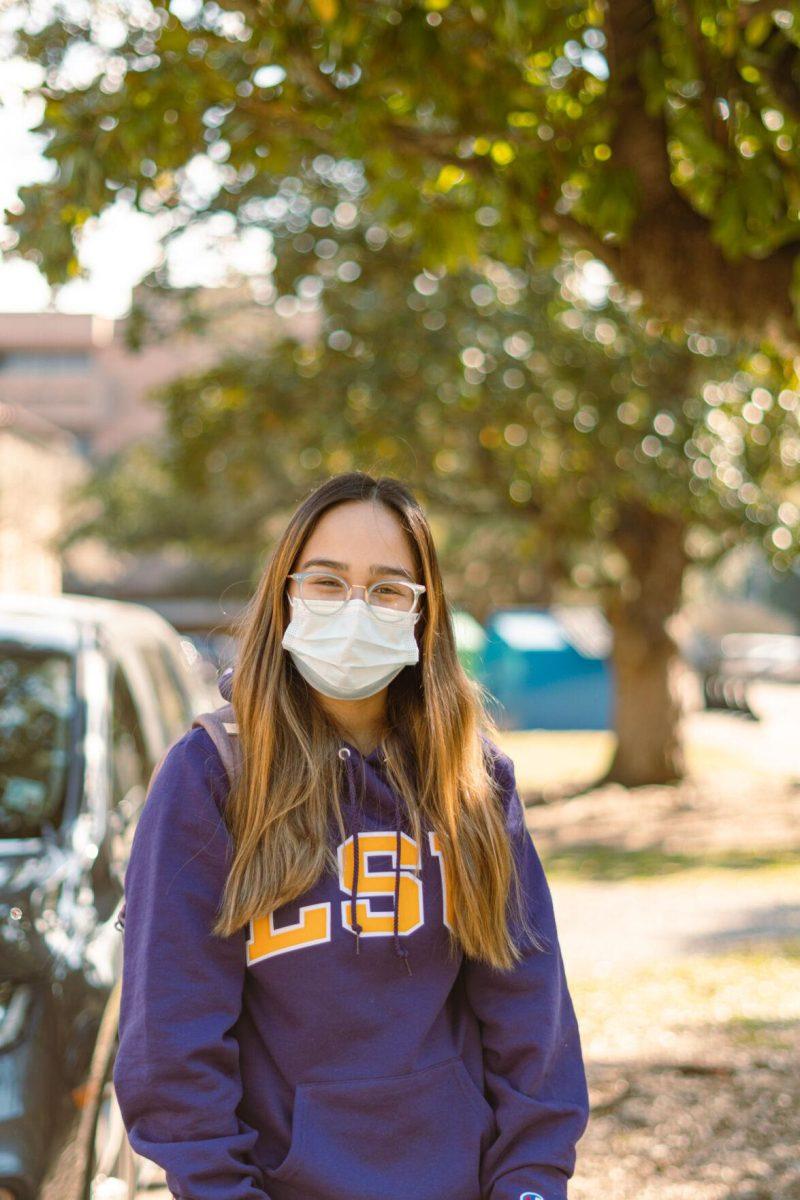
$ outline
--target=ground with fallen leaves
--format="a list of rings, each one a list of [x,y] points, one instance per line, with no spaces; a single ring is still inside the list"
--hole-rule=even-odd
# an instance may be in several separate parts
[[[516,757],[528,824],[550,880],[569,980],[581,1030],[592,1104],[590,1124],[580,1144],[569,1200],[800,1200],[800,758],[797,717],[800,688],[768,691],[770,720],[752,723],[731,715],[698,713],[692,718],[689,779],[677,786],[634,789],[569,787],[552,776],[545,788],[535,786],[535,761],[540,761],[548,734],[511,735],[505,747]],[[600,766],[603,753],[589,734],[582,737]]]

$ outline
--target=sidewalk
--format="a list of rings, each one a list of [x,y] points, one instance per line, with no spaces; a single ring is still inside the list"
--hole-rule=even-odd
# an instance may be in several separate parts
[[[700,955],[720,954],[757,941],[800,936],[800,866],[765,870],[716,872],[710,877],[689,881],[682,872],[678,877],[619,882],[550,880],[563,956],[569,977],[607,976],[622,969]]]

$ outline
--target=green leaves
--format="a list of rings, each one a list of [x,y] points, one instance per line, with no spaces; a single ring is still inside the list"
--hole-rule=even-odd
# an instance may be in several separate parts
[[[705,228],[710,253],[718,245],[730,261],[746,256],[761,260],[800,235],[800,113],[795,82],[800,76],[800,7],[794,0],[778,8],[736,6],[725,0],[654,0],[652,19],[634,24],[619,19],[619,6],[580,0],[464,4],[439,0],[398,0],[391,4],[342,4],[340,0],[308,0],[268,6],[253,0],[205,5],[181,22],[167,0],[152,0],[146,24],[130,9],[125,39],[111,51],[97,45],[99,75],[86,88],[69,79],[70,53],[94,37],[90,15],[84,25],[57,19],[19,37],[19,51],[48,70],[43,131],[52,135],[45,152],[56,168],[52,179],[25,191],[25,210],[11,217],[23,256],[42,255],[49,280],[66,279],[73,259],[60,236],[43,237],[34,189],[54,211],[99,214],[124,187],[149,214],[174,210],[188,164],[199,155],[223,165],[219,206],[243,226],[253,220],[243,209],[264,177],[299,176],[316,157],[358,161],[382,221],[403,231],[408,255],[418,266],[437,262],[456,270],[485,253],[517,263],[558,244],[560,230],[603,256],[623,280],[642,281],[653,309],[741,321],[735,303],[726,309],[692,273],[670,272],[670,245]],[[664,236],[652,239],[645,252],[665,255],[664,269],[642,273],[636,226],[653,230],[665,221]],[[774,273],[766,263],[760,300],[773,321],[786,322],[787,297],[774,295]],[[265,87],[253,82],[265,65],[275,68]]]
[[[631,169],[609,166],[593,171],[588,177],[572,210],[572,214],[602,235],[623,240],[628,236],[638,211],[638,186],[635,174]]]
[[[557,262],[552,270],[509,264],[478,251],[473,262],[442,268],[449,240],[440,223],[456,222],[464,259],[479,227],[468,208],[448,210],[439,196],[430,208],[427,270],[410,260],[402,231],[391,232],[362,200],[342,223],[335,216],[352,193],[334,164],[320,163],[279,187],[270,223],[280,292],[316,295],[322,310],[318,336],[299,344],[290,338],[226,355],[210,369],[160,389],[167,424],[164,445],[151,447],[156,464],[140,476],[150,490],[139,507],[129,493],[137,471],[124,469],[126,501],[151,524],[147,537],[176,536],[224,547],[233,564],[247,554],[259,511],[275,515],[326,474],[360,465],[406,478],[433,510],[446,516],[447,536],[463,547],[462,574],[465,600],[485,569],[500,602],[526,593],[518,568],[521,555],[547,558],[551,572],[583,564],[578,579],[614,585],[612,531],[621,506],[636,504],[702,530],[706,557],[722,551],[727,535],[761,538],[774,561],[786,564],[800,552],[799,501],[789,493],[800,455],[795,413],[800,407],[795,367],[763,351],[639,318],[634,308],[598,289],[598,263],[585,253]],[[110,481],[109,512],[119,504],[119,486]],[[192,497],[198,497],[196,529],[191,523]],[[215,524],[214,509],[224,514],[224,531]],[[358,276],[341,268],[357,263]]]

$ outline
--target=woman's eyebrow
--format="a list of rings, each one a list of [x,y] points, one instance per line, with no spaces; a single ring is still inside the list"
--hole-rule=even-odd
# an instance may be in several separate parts
[[[370,570],[372,574],[380,574],[397,575],[402,576],[411,580],[413,579],[412,573],[400,566],[383,564],[372,564]]]
[[[397,565],[379,564],[372,564],[370,568],[370,574],[379,574],[398,575],[413,580],[413,576],[407,569]],[[302,565],[301,570],[314,565],[324,566],[343,571],[349,570],[349,564],[343,562],[321,558],[313,558],[305,561]]]

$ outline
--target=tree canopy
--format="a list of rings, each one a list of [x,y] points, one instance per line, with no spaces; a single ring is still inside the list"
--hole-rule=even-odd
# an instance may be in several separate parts
[[[133,551],[174,543],[214,563],[252,570],[300,496],[329,474],[356,467],[401,476],[412,486],[434,519],[451,598],[481,618],[496,604],[585,598],[602,604],[613,626],[618,738],[613,774],[628,784],[680,775],[679,709],[674,688],[675,645],[669,629],[688,562],[710,562],[741,540],[757,540],[779,567],[797,557],[800,510],[789,489],[800,457],[798,364],[736,342],[644,318],[616,283],[591,278],[599,264],[585,251],[549,270],[516,268],[489,258],[461,271],[412,271],[404,245],[351,200],[359,174],[333,161],[315,163],[304,180],[289,176],[273,196],[267,216],[274,247],[274,286],[282,302],[313,303],[320,317],[317,333],[243,347],[201,372],[172,382],[158,393],[166,417],[163,442],[143,445],[105,466],[90,485],[101,512],[73,537],[94,533]],[[142,303],[140,332],[147,332],[147,303]]]
[[[800,4],[737,0],[483,0],[311,0],[275,5],[252,0],[151,0],[144,4],[52,5],[49,17],[20,31],[19,50],[44,68],[42,132],[49,136],[46,152],[58,168],[52,180],[22,189],[22,208],[9,214],[18,252],[38,262],[53,284],[80,273],[75,247],[86,221],[120,198],[162,218],[165,242],[213,214],[226,213],[241,231],[260,224],[271,183],[319,157],[359,160],[366,171],[366,200],[405,241],[418,269],[461,268],[488,256],[521,267],[533,253],[540,265],[555,261],[564,242],[588,249],[658,314],[796,345],[800,234]],[[201,159],[208,166],[200,188],[195,168]],[[75,82],[76,58],[85,76]]]
[[[471,576],[453,579],[454,596],[479,614],[468,580],[484,572],[483,605],[546,595],[555,582],[569,581],[580,590],[615,589],[624,575],[616,537],[651,539],[646,513],[674,522],[678,539],[694,528],[691,553],[709,563],[737,542],[756,539],[776,566],[788,566],[796,556],[800,515],[788,492],[800,458],[798,362],[737,342],[646,318],[604,272],[592,282],[593,261],[587,251],[563,259],[554,270],[514,268],[490,258],[462,271],[413,272],[404,245],[350,199],[359,192],[359,171],[320,161],[301,180],[291,176],[277,188],[266,216],[274,251],[275,293],[316,306],[320,320],[315,335],[281,337],[263,353],[256,328],[250,346],[197,373],[172,381],[156,394],[165,416],[164,439],[107,464],[92,486],[104,509],[94,528],[130,549],[149,549],[170,540],[242,561],[259,532],[267,541],[271,517],[327,474],[369,464],[407,479],[434,510],[447,516],[456,544],[463,525],[465,570],[472,559]],[[148,337],[146,295],[139,314],[141,335]],[[212,308],[195,321],[216,319]]]

